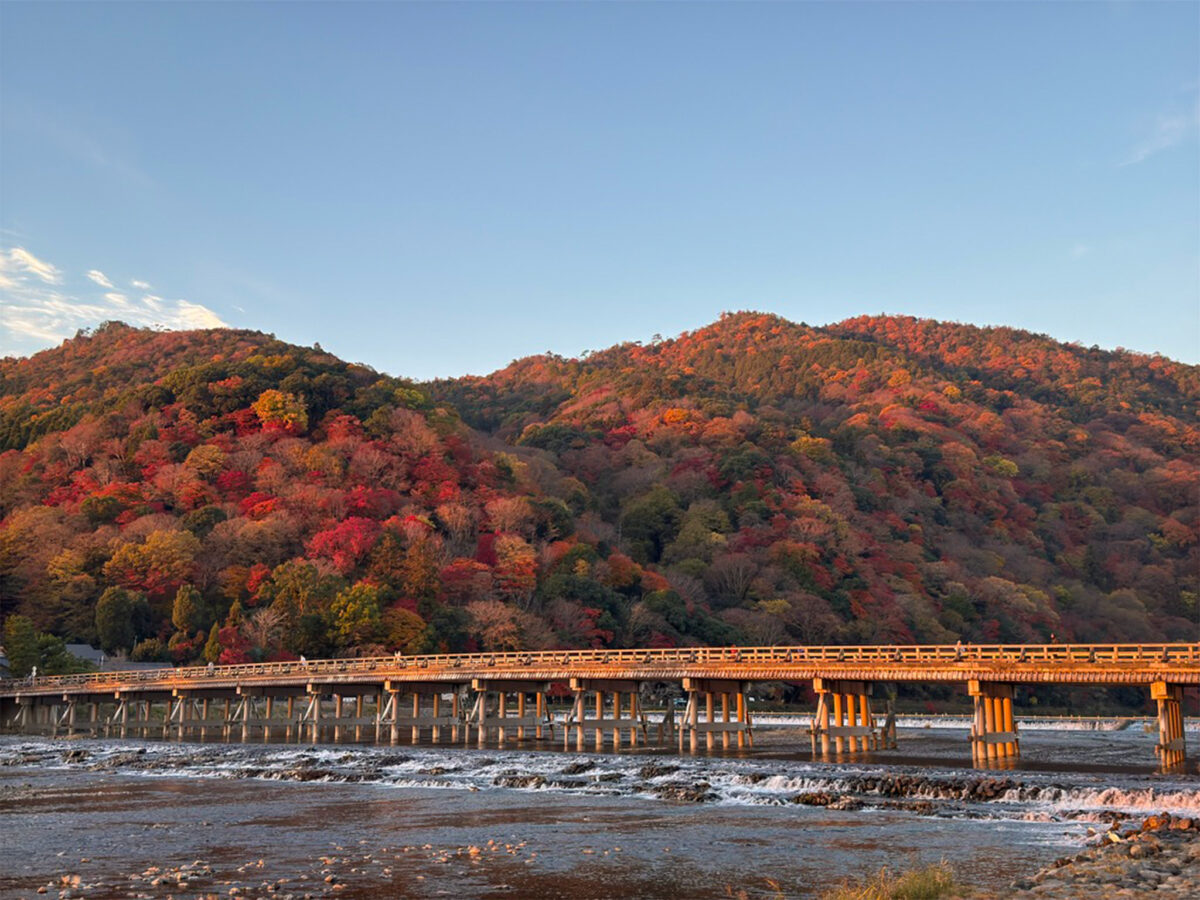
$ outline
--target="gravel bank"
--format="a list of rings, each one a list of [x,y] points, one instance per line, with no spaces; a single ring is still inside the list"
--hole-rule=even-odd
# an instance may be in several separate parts
[[[1061,860],[1031,877],[1013,882],[1011,896],[1022,898],[1107,898],[1140,897],[1150,894],[1166,898],[1200,898],[1200,820],[1164,815],[1147,818],[1141,825],[1123,831],[1115,829],[1099,835],[1095,845],[1071,858]]]

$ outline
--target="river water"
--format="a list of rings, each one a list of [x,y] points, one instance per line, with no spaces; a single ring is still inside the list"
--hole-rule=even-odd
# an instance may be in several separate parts
[[[1024,727],[1021,763],[1005,772],[971,768],[965,722],[910,723],[899,732],[901,749],[842,763],[813,762],[800,727],[760,720],[754,750],[683,755],[658,749],[605,753],[563,753],[526,746],[487,747],[247,744],[0,737],[0,897],[34,897],[38,886],[80,876],[71,896],[107,897],[228,896],[233,888],[245,896],[624,898],[809,897],[847,877],[947,860],[966,882],[1002,897],[1009,882],[1079,848],[1114,819],[1163,812],[1200,818],[1200,780],[1194,771],[1164,775],[1155,770],[1154,739],[1138,725],[1117,731]],[[162,869],[194,864],[186,888],[153,882]]]

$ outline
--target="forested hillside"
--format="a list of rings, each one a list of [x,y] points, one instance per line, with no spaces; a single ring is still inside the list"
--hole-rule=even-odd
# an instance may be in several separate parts
[[[233,661],[373,652],[722,643],[973,641],[1195,639],[1197,614],[1200,369],[1162,358],[1064,345],[1031,333],[894,318],[860,318],[820,329],[744,312],[674,340],[622,345],[578,359],[530,357],[489,376],[415,385],[256,333],[224,330],[164,334],[111,324],[32,358],[0,361],[0,614],[32,628],[152,659]]]

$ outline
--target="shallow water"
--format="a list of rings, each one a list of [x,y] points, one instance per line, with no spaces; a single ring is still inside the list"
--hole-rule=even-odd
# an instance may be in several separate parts
[[[1000,773],[972,770],[960,728],[901,730],[901,751],[841,764],[811,761],[800,749],[808,738],[795,728],[760,729],[754,750],[693,756],[658,750],[600,754],[551,752],[523,747],[252,745],[148,741],[0,739],[0,822],[6,849],[0,860],[0,896],[31,896],[38,885],[72,872],[96,886],[88,896],[167,896],[169,889],[127,880],[148,867],[206,861],[221,892],[289,879],[283,888],[321,896],[726,897],[745,890],[749,896],[808,896],[850,875],[947,859],[970,883],[1001,893],[1008,882],[1082,846],[1089,827],[1103,829],[1112,818],[1164,811],[1200,818],[1200,780],[1188,774],[1162,775],[1154,771],[1153,737],[1134,729],[1116,732],[1023,732],[1021,767]],[[679,802],[680,792],[704,802]],[[334,872],[341,885],[323,881]]]

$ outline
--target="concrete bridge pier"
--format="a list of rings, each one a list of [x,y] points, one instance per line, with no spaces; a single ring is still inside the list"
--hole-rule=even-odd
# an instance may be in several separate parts
[[[1157,701],[1159,742],[1154,749],[1163,768],[1179,766],[1186,762],[1186,748],[1183,718],[1183,686],[1158,681],[1151,684],[1151,698]]]
[[[1019,757],[1019,741],[1013,713],[1014,685],[1005,683],[970,680],[968,684],[968,693],[974,700],[974,717],[970,736],[973,760],[978,765],[1003,765],[1005,761]]]
[[[875,690],[871,683],[861,681],[835,680],[818,677],[813,680],[813,688],[819,700],[810,730],[813,755],[829,756],[831,745],[836,754],[866,752],[880,749],[887,743],[894,745],[894,718],[890,718],[891,736],[886,742],[883,733],[878,727],[869,701]]]
[[[723,748],[730,747],[730,734],[736,735],[737,747],[753,746],[752,723],[746,696],[749,686],[748,682],[726,679],[709,679],[685,677],[682,682],[684,691],[688,694],[687,706],[678,729],[679,747],[682,752],[686,735],[690,752],[697,752],[699,734],[704,733],[707,751],[715,748],[715,734],[721,734]],[[716,699],[721,696],[721,720],[716,717]],[[704,709],[704,719],[700,718],[701,705]],[[734,702],[731,712],[731,697]],[[736,711],[736,719],[731,715]]]
[[[592,732],[595,747],[598,751],[603,749],[606,731],[610,734],[613,748],[618,750],[626,739],[630,747],[637,747],[639,742],[648,743],[648,727],[640,702],[641,683],[637,680],[572,678],[569,685],[576,697],[564,728],[564,750],[569,750],[571,732],[573,728],[576,736],[576,750],[584,750],[588,731]],[[588,693],[594,696],[594,716],[588,719]],[[606,704],[612,715],[606,718]]]

